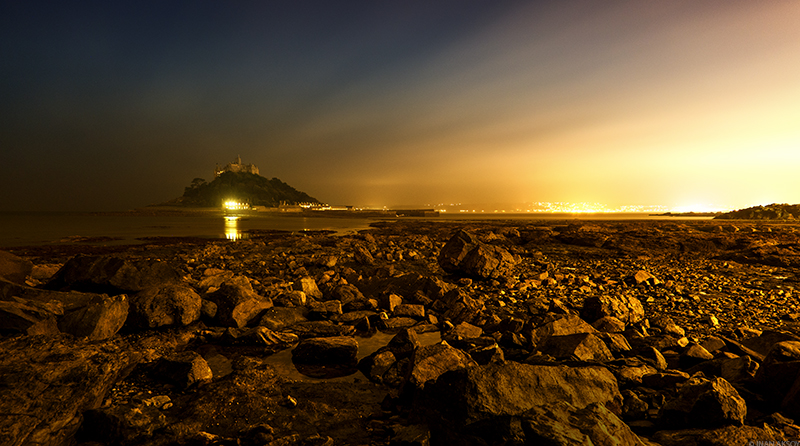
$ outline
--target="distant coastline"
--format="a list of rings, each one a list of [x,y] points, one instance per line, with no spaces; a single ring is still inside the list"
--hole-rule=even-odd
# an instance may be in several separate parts
[[[715,217],[722,214],[721,212],[665,212],[667,213],[651,214],[651,216],[664,217]]]

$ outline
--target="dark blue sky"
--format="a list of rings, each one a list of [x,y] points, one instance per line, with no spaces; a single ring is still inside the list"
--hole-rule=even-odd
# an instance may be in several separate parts
[[[741,175],[753,169],[800,167],[799,131],[800,9],[790,2],[719,1],[679,2],[407,2],[129,2],[4,2],[0,10],[0,118],[1,210],[101,210],[134,208],[175,198],[196,177],[211,179],[212,168],[241,155],[245,162],[258,164],[263,176],[275,177],[330,203],[380,205],[496,201],[598,201],[610,204],[662,204],[672,206],[714,202],[745,206],[760,200],[797,202],[798,176],[764,175],[742,184]]]

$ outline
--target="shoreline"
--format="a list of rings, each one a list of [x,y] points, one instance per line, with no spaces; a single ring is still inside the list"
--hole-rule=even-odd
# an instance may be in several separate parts
[[[769,415],[784,410],[770,395],[784,396],[795,376],[780,380],[759,378],[756,365],[772,371],[767,352],[782,340],[800,341],[800,225],[702,220],[448,220],[382,219],[363,232],[335,236],[324,232],[264,232],[239,241],[162,237],[133,246],[67,246],[23,248],[8,250],[34,266],[26,287],[6,296],[5,305],[34,305],[23,300],[39,295],[51,306],[61,298],[74,307],[78,291],[105,305],[124,305],[119,328],[106,339],[87,340],[64,333],[0,334],[4,355],[0,362],[22,393],[0,403],[9,423],[27,423],[30,418],[56,435],[73,435],[53,412],[63,405],[63,388],[96,393],[103,405],[89,406],[80,398],[68,398],[73,421],[122,418],[132,411],[143,414],[139,424],[122,424],[119,431],[97,433],[99,443],[132,446],[169,435],[172,443],[183,444],[212,432],[232,444],[252,444],[252,432],[266,432],[275,440],[322,437],[329,444],[392,444],[397,431],[408,428],[432,438],[467,439],[501,431],[511,417],[536,421],[541,415],[504,411],[526,392],[532,409],[548,407],[547,423],[568,428],[588,411],[558,401],[581,401],[582,395],[600,395],[602,423],[615,426],[615,434],[659,440],[676,429],[694,428],[696,435],[717,436],[722,425],[736,437],[752,431],[798,433],[800,427]],[[692,385],[727,391],[715,396],[736,409],[734,417],[705,409],[700,423],[688,414],[676,417],[663,408],[688,408]],[[496,398],[482,423],[492,429],[466,431],[472,420],[453,415],[480,405],[484,398]],[[24,390],[44,379],[53,380],[34,402]],[[57,325],[30,325],[37,330],[69,330],[62,319]],[[381,343],[393,336],[386,346],[370,345],[366,337],[379,331]],[[445,340],[426,346],[422,337]],[[189,370],[205,370],[204,374],[188,378]],[[474,439],[449,444],[486,444]],[[48,317],[42,306],[32,318]],[[99,350],[105,367],[94,366]],[[149,406],[152,397],[169,403]],[[52,317],[71,318],[72,311]],[[459,256],[465,244],[470,255]]]

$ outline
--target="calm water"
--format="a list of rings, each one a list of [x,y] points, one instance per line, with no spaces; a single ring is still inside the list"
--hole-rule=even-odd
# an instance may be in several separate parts
[[[236,240],[247,237],[247,230],[273,230],[296,231],[329,230],[341,234],[367,229],[370,223],[378,219],[338,217],[313,217],[270,215],[255,215],[237,219],[224,217],[220,215],[156,216],[134,215],[106,215],[79,213],[0,213],[0,247],[76,243],[82,237],[110,237],[116,239],[111,241],[91,241],[91,243],[114,244],[124,244],[137,243],[137,237],[197,237]],[[478,214],[454,213],[428,219],[434,221],[481,220],[513,220],[526,221],[547,219],[580,220],[679,219],[676,217],[656,217],[645,214],[516,214],[492,213]],[[690,217],[682,219],[708,219],[708,217]],[[405,220],[421,219],[412,217]]]
[[[74,243],[78,237],[111,237],[119,240],[107,241],[102,244],[125,244],[136,243],[139,237],[195,237],[225,239],[233,240],[246,237],[249,230],[276,230],[293,231],[330,230],[341,234],[368,228],[371,220],[360,218],[340,218],[258,215],[241,218],[226,218],[220,215],[162,216],[123,215],[103,215],[72,213],[0,213],[0,247]]]

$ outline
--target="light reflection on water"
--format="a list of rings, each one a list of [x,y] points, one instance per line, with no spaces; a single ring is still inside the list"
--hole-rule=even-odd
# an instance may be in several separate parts
[[[194,237],[235,240],[245,239],[251,230],[301,231],[306,230],[331,230],[341,235],[367,229],[373,220],[365,218],[325,217],[309,218],[267,214],[249,216],[232,221],[225,220],[220,213],[200,213],[182,216],[156,215],[109,215],[82,213],[52,212],[0,212],[0,247],[72,243],[79,238],[106,237],[114,240],[90,242],[105,245],[140,243],[140,238],[151,237]]]
[[[235,216],[224,216],[225,233],[225,238],[231,241],[235,241],[244,239],[248,238],[248,234],[240,231],[238,225],[239,221],[239,217]]]

